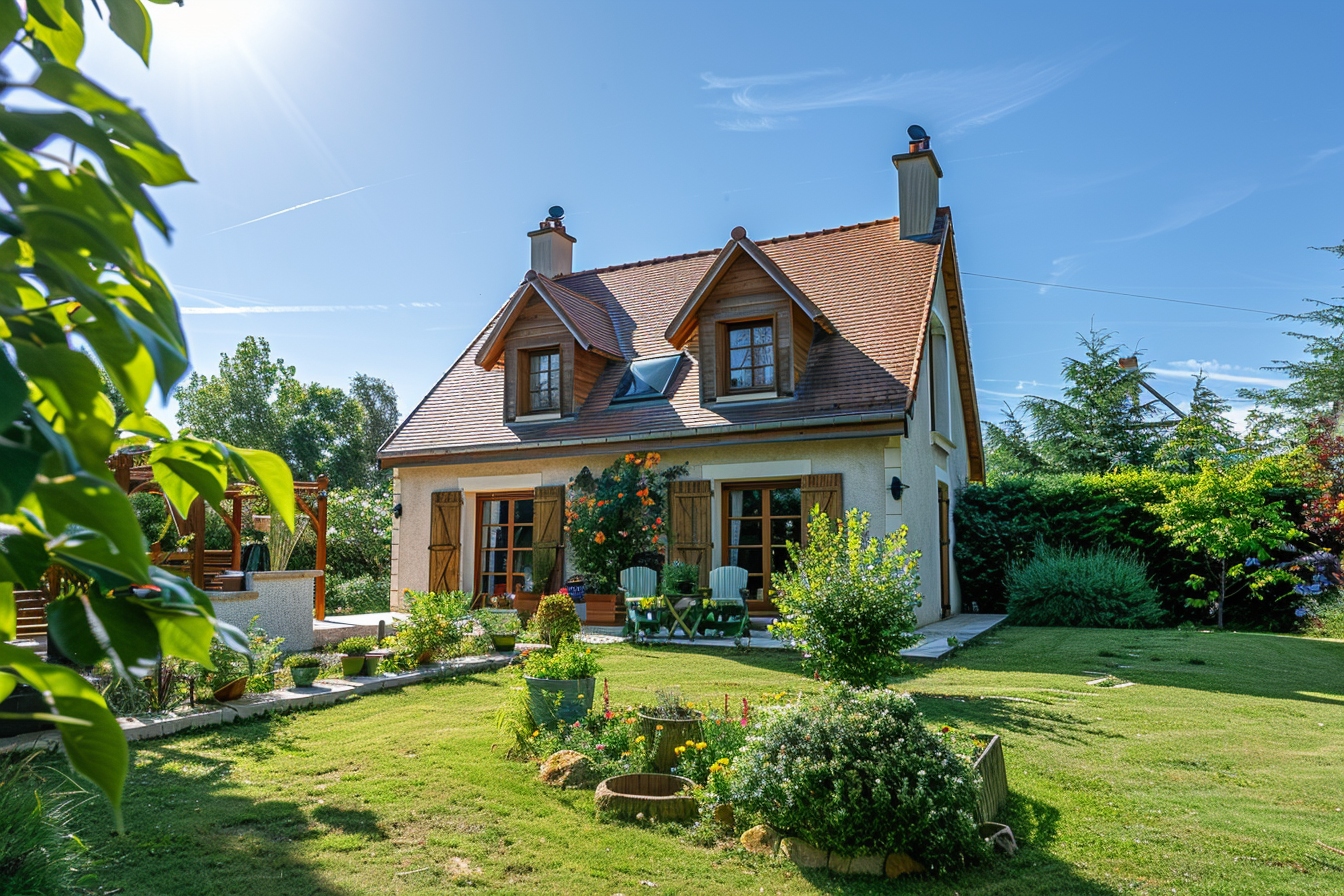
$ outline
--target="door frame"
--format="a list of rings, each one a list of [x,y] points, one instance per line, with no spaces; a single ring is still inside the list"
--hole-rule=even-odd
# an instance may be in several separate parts
[[[940,480],[937,484],[938,500],[938,534],[941,613],[941,618],[946,618],[952,615],[950,582],[951,568],[950,548],[951,542],[950,515],[950,491],[949,484]]]
[[[720,526],[720,561],[723,566],[729,565],[729,552],[733,547],[744,548],[752,545],[730,545],[729,540],[729,526],[732,520],[730,512],[730,494],[731,490],[759,489],[763,491],[775,489],[802,489],[802,477],[759,480],[721,481],[715,482],[720,492],[719,520]],[[774,607],[770,594],[772,570],[766,567],[774,564],[765,562],[773,547],[770,543],[770,519],[768,501],[762,496],[762,546],[762,586],[765,600],[749,599],[748,606],[750,610],[758,612],[771,612]],[[802,511],[799,517],[800,525],[800,543],[806,524],[806,512]]]
[[[483,504],[489,501],[507,500],[515,503],[520,500],[534,500],[534,490],[502,490],[476,493],[473,497],[475,503],[472,521],[473,576],[471,593],[475,595],[481,594],[482,580],[486,573],[484,569],[484,554],[487,549],[483,536],[484,523],[483,516]],[[515,509],[510,507],[510,521],[507,526],[509,537],[507,551],[507,570],[503,574],[507,580],[506,588],[511,593],[516,593],[511,590],[512,579],[515,574],[512,569],[515,550],[513,543]],[[535,538],[535,506],[533,523],[525,524],[532,527]],[[534,548],[529,547],[524,550],[530,554]],[[487,548],[492,551],[500,548]],[[499,573],[489,573],[493,575],[502,575]]]

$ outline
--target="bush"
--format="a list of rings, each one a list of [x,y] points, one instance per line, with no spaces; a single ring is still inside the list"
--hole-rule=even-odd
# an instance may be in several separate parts
[[[538,609],[531,622],[541,638],[554,647],[562,641],[578,633],[581,629],[581,624],[573,601],[566,592],[544,596],[539,603]]]
[[[858,685],[880,685],[905,666],[898,652],[921,639],[912,634],[916,624],[914,610],[919,604],[917,565],[918,553],[905,552],[906,528],[882,538],[866,538],[869,516],[851,508],[841,526],[834,525],[823,512],[810,519],[806,547],[789,544],[791,564],[787,570],[775,576],[775,604],[783,620],[771,626],[772,634],[802,650],[804,668],[826,679],[846,681]]]
[[[324,658],[318,654],[306,653],[301,653],[292,655],[286,658],[283,663],[284,667],[289,669],[300,668],[320,668],[323,664]]]
[[[1056,547],[1038,543],[1033,559],[1015,564],[1010,570],[1005,583],[1010,621],[1020,625],[1110,628],[1143,628],[1160,624],[1164,616],[1155,591],[1149,582],[1146,564],[1132,553],[1103,546],[1085,550],[1068,546]]]
[[[68,829],[73,811],[87,794],[65,776],[35,764],[30,756],[24,758],[0,757],[0,894],[48,894],[74,892],[73,885],[85,886],[93,882],[92,875],[79,876],[79,868],[86,864],[86,848]]]
[[[343,580],[333,577],[327,595],[327,612],[355,614],[388,612],[390,608],[390,577],[375,578],[366,574],[350,579]]]
[[[418,656],[425,653],[437,653],[449,651],[462,641],[464,634],[459,622],[467,613],[471,603],[471,596],[461,591],[431,593],[408,590],[403,593],[409,617],[400,624],[398,634],[400,640]]]
[[[751,733],[731,767],[730,784],[735,810],[760,818],[782,832],[844,856],[906,852],[934,871],[946,870],[983,857],[988,852],[974,818],[977,796],[974,774],[967,761],[929,730],[911,697],[886,690],[831,686],[818,698],[765,713],[758,731]]]
[[[522,655],[522,670],[524,675],[532,678],[556,680],[574,680],[594,677],[602,670],[598,658],[591,648],[571,640],[551,649],[528,651]]]
[[[681,585],[689,585],[692,592],[699,585],[700,577],[700,567],[695,564],[691,564],[681,561],[672,561],[664,566],[662,572],[662,593],[666,595],[674,595],[682,593]]]
[[[375,638],[367,636],[355,636],[343,640],[335,647],[338,652],[347,656],[359,656],[364,655],[377,648],[377,642]]]

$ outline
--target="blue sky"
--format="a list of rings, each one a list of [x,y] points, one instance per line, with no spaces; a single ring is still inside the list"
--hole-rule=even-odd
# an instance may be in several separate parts
[[[1307,247],[1344,241],[1344,55],[1344,4],[917,4],[609,4],[188,0],[186,8],[154,6],[156,37],[150,71],[103,32],[93,40],[84,65],[96,79],[145,108],[200,183],[159,191],[176,231],[172,246],[148,235],[152,256],[178,290],[197,368],[207,372],[246,334],[262,335],[304,378],[342,386],[356,370],[390,380],[408,412],[508,296],[528,266],[528,230],[560,203],[582,268],[721,246],[736,224],[761,238],[891,216],[897,209],[891,154],[904,150],[906,125],[922,123],[943,166],[942,199],[954,209],[962,271],[1283,312],[1344,293],[1338,259]],[[1092,323],[1142,350],[1175,401],[1188,398],[1190,369],[1205,368],[1220,392],[1277,377],[1261,368],[1298,350],[1265,315],[965,277],[981,411],[993,420],[1006,397],[1057,390],[1060,359]]]

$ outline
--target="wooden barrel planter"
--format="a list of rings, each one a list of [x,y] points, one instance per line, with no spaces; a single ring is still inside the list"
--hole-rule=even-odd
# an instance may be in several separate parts
[[[655,745],[654,767],[661,773],[669,773],[673,767],[677,765],[678,757],[675,751],[676,747],[684,745],[688,740],[695,742],[702,740],[702,730],[701,721],[704,715],[697,710],[695,719],[681,719],[661,718],[640,712],[641,732],[645,736],[647,743]]]
[[[973,763],[973,769],[979,774],[981,781],[977,798],[976,821],[982,824],[994,821],[1007,799],[1008,791],[1006,772],[1001,739],[996,735],[978,735],[979,739],[987,740],[986,746]]]
[[[690,779],[672,775],[642,773],[616,776],[602,781],[597,787],[595,801],[598,812],[632,820],[641,814],[648,820],[673,821],[691,821],[698,815],[698,802],[688,793],[693,784]]]

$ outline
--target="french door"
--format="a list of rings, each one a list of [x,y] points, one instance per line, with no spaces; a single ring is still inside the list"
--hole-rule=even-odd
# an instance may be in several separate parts
[[[477,500],[479,542],[477,573],[478,593],[492,595],[533,591],[532,556],[534,520],[534,505],[532,492],[480,495]]]
[[[736,483],[723,486],[722,518],[723,523],[722,554],[724,565],[737,566],[747,570],[749,599],[770,602],[771,575],[785,569],[788,563],[788,544],[800,542],[803,531],[801,482],[796,479],[776,482]]]

